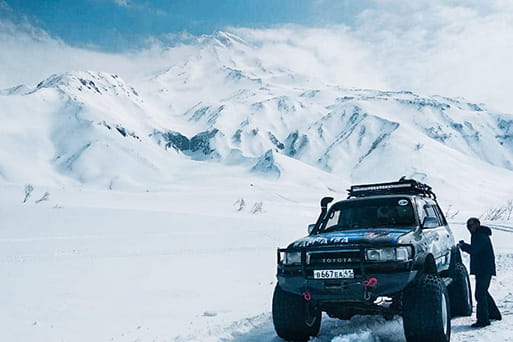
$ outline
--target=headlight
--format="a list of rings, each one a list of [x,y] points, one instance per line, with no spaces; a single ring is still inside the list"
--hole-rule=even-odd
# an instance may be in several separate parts
[[[410,259],[412,255],[410,247],[396,247],[398,248],[390,247],[385,248],[373,249],[367,249],[366,252],[367,260],[370,261],[380,262],[393,261],[405,261]]]
[[[401,261],[405,261],[411,259],[412,256],[411,249],[410,247],[399,247],[397,248],[396,249],[396,260]]]
[[[297,252],[286,252],[284,253],[283,264],[287,265],[300,264],[301,264],[301,252],[299,251]]]

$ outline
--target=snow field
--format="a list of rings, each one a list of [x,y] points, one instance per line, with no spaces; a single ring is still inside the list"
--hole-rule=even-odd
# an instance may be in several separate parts
[[[286,200],[270,195],[286,205],[280,207],[284,215],[267,215],[265,210],[274,211],[270,198],[263,198],[263,214],[251,214],[248,207],[238,213],[232,205],[237,198],[229,189],[227,195],[210,196],[207,189],[191,195],[185,192],[129,194],[87,191],[66,191],[51,189],[51,200],[37,205],[32,202],[22,205],[13,199],[24,195],[21,187],[3,187],[0,211],[3,221],[0,236],[0,269],[4,277],[0,293],[0,319],[8,328],[1,331],[0,341],[79,341],[124,340],[165,341],[203,329],[215,329],[224,322],[227,326],[243,317],[249,317],[268,311],[269,295],[274,287],[275,248],[286,243],[288,238],[285,232],[295,226],[296,234],[305,234],[309,217],[301,213],[300,204],[292,211]],[[245,197],[249,207],[255,202],[249,197]],[[315,212],[317,208],[305,208]]]
[[[22,206],[23,186],[1,186],[0,211],[3,221],[0,231],[0,271],[3,276],[0,294],[0,320],[6,328],[0,330],[0,341],[223,341],[279,341],[274,332],[270,312],[270,305],[275,284],[275,248],[306,234],[306,226],[317,217],[319,188],[302,189],[280,184],[270,188],[268,183],[251,183],[234,177],[230,186],[205,185],[199,188],[182,183],[164,192],[123,192],[49,188],[50,200],[35,205],[33,200]],[[506,327],[512,325],[513,289],[511,234],[502,224],[492,237],[496,249],[499,275],[492,283],[491,291],[504,314],[504,320],[478,332],[469,328],[474,317],[453,319],[453,341],[470,341],[488,338],[497,341],[513,341],[513,335]],[[367,341],[404,341],[401,318],[397,317],[390,322],[375,316],[368,317],[357,316],[348,322],[324,317],[320,336],[311,340],[316,342]],[[452,226],[456,239],[469,239],[463,224],[455,222]],[[251,214],[250,207],[257,201],[263,202],[263,213]],[[242,196],[247,204],[239,213],[233,203]],[[42,190],[36,186],[35,193]]]

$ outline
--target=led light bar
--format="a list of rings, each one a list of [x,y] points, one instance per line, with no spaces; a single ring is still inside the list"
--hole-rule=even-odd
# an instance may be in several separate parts
[[[348,198],[355,197],[363,197],[372,195],[387,194],[417,194],[436,199],[436,196],[429,185],[419,182],[413,179],[406,179],[403,177],[397,182],[383,183],[375,184],[355,185],[348,189],[349,194]]]
[[[351,187],[351,191],[359,191],[380,190],[384,190],[398,188],[410,188],[413,186],[412,185],[408,183],[406,184],[388,184],[380,185],[360,186],[353,186]]]

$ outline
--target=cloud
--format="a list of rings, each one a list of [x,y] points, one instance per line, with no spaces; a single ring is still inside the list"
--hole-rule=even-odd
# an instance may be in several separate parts
[[[164,63],[159,51],[149,48],[137,53],[114,54],[95,51],[69,46],[59,39],[51,36],[47,33],[26,21],[14,23],[8,20],[0,20],[0,75],[0,89],[6,88],[21,84],[25,84],[29,86],[34,86],[39,82],[52,74],[78,70],[93,70],[119,74],[125,76],[127,80],[140,77],[161,67]]]
[[[509,95],[513,89],[510,81],[513,77],[513,70],[510,66],[513,55],[513,46],[510,42],[513,35],[513,4],[503,1],[480,2],[476,1],[419,1],[403,3],[399,6],[397,1],[380,1],[378,6],[363,13],[354,32],[355,37],[370,47],[385,77],[394,88],[412,90],[432,94],[440,94],[450,96],[463,96],[471,100],[496,105],[499,109],[513,111],[513,101]]]
[[[511,60],[513,60],[513,46],[510,42],[513,35],[513,3],[506,0],[433,1],[421,0],[413,2],[380,0],[359,15],[353,27],[337,25],[315,28],[292,25],[281,25],[263,29],[237,28],[227,29],[249,43],[241,50],[225,49],[219,63],[235,66],[259,65],[263,68],[288,70],[313,87],[319,82],[349,87],[408,90],[427,95],[437,94],[454,97],[461,96],[473,102],[482,102],[502,111],[513,112],[513,99],[510,95],[513,91]],[[55,72],[90,69],[117,73],[129,81],[139,79],[191,57],[203,58],[208,51],[203,45],[212,37],[171,34],[149,39],[150,47],[128,54],[108,54],[70,47],[27,23],[15,24],[0,20],[0,89],[22,83],[33,84]]]
[[[129,0],[114,0],[114,3],[119,6],[122,7],[129,8],[133,6],[132,2]]]
[[[161,8],[156,8],[152,7],[149,3],[137,3],[131,0],[114,0],[114,4],[120,7],[127,9],[136,10],[144,12],[149,15],[166,16],[168,15],[168,12],[167,12]]]
[[[0,0],[0,10],[10,10],[10,7],[5,0]]]
[[[255,48],[252,52],[254,58],[258,58],[261,64],[269,68],[289,70],[305,78],[309,78],[311,83],[319,82],[348,87],[386,88],[390,85],[383,77],[374,60],[369,48],[353,37],[346,26],[332,26],[328,28],[309,28],[293,25],[288,25],[267,29],[230,29],[234,32],[253,44]]]

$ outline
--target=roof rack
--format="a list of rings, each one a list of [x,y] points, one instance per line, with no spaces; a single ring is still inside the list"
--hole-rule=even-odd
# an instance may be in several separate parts
[[[348,190],[348,198],[393,194],[404,194],[419,195],[435,199],[436,201],[436,196],[429,185],[419,182],[413,179],[407,179],[403,176],[399,181],[395,182],[371,184],[359,185],[354,185]]]

